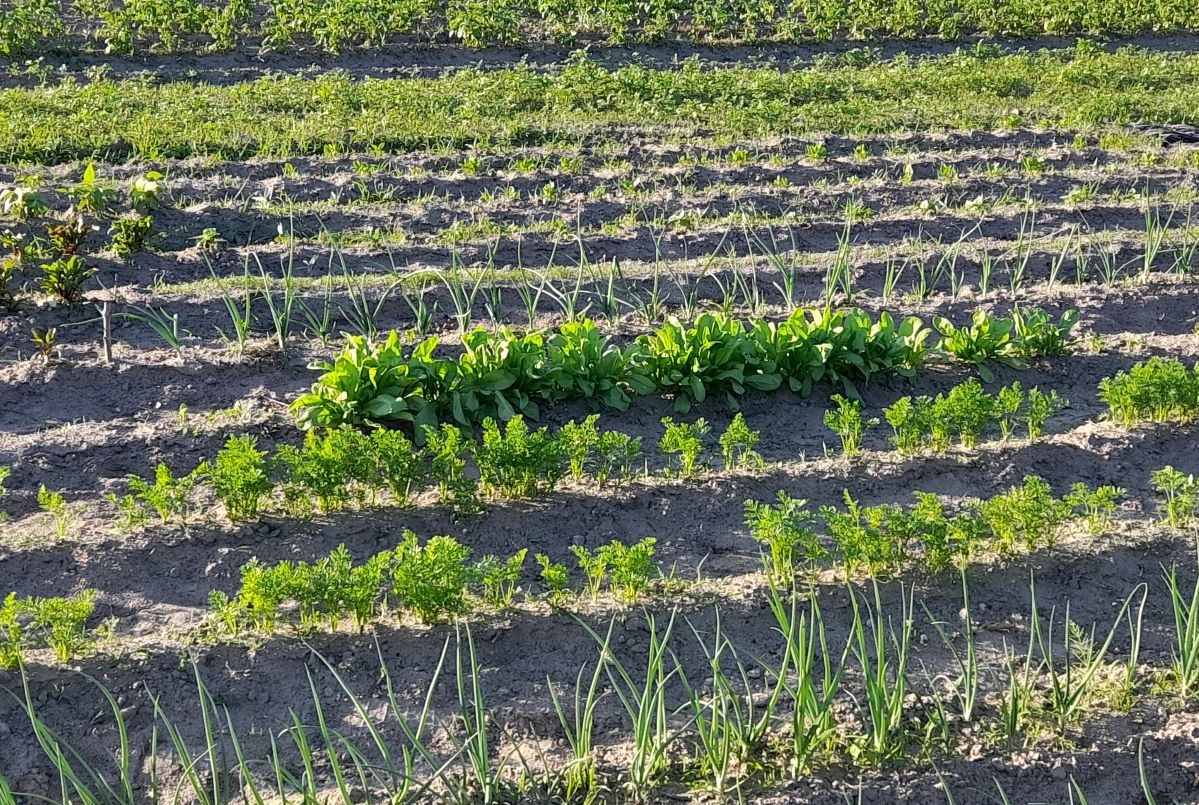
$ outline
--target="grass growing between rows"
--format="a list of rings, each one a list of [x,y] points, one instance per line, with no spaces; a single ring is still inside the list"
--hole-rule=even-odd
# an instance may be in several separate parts
[[[464,70],[429,79],[354,80],[336,71],[313,79],[279,75],[226,87],[182,82],[156,85],[142,80],[103,80],[0,92],[0,152],[10,160],[52,163],[87,158],[222,156],[228,158],[377,150],[385,152],[474,144],[526,144],[550,141],[578,141],[610,125],[697,128],[726,136],[771,136],[819,131],[858,134],[957,128],[1083,127],[1139,121],[1170,122],[1199,117],[1199,55],[1126,49],[1112,54],[1082,42],[1074,50],[1006,53],[984,46],[934,59],[845,60],[792,71],[764,68],[706,68],[695,59],[669,71],[633,65],[610,70],[580,55],[557,73],[539,73],[525,66],[495,71]]]

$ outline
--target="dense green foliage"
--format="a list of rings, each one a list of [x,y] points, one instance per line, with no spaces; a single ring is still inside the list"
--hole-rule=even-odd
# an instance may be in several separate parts
[[[674,397],[676,411],[684,412],[711,396],[718,396],[735,408],[740,397],[752,391],[770,391],[784,384],[807,395],[815,382],[834,382],[856,397],[856,385],[884,373],[911,376],[940,346],[926,344],[929,332],[915,316],[898,323],[884,312],[875,319],[862,310],[798,310],[781,322],[760,320],[747,324],[719,313],[704,313],[689,327],[674,318],[622,349],[611,343],[590,320],[568,325],[546,339],[541,332],[517,334],[503,328],[496,332],[481,329],[465,334],[465,352],[458,358],[436,356],[437,337],[426,338],[405,357],[400,337],[394,332],[378,345],[353,336],[346,350],[331,361],[313,364],[323,372],[311,391],[292,403],[301,429],[412,422],[419,438],[422,427],[449,420],[468,426],[489,417],[507,421],[518,412],[536,418],[542,405],[583,397],[624,408],[631,394],[654,392]],[[585,343],[604,360],[583,365],[564,359],[563,342]],[[980,313],[974,321],[1011,330],[1013,321]],[[1005,344],[1036,355],[1032,342],[1009,336]],[[1042,326],[1029,331],[1033,337],[1058,325],[1046,316]]]
[[[1199,365],[1188,369],[1180,360],[1155,357],[1145,362],[1136,364],[1127,371],[1120,371],[1115,376],[1102,379],[1099,385],[1099,398],[1108,405],[1111,419],[1119,424],[1128,425],[1146,421],[1159,422],[1189,422],[1199,416]]]
[[[0,15],[0,54],[33,53],[49,47],[72,47],[122,53],[148,50],[161,53],[226,49],[257,42],[265,49],[280,50],[313,46],[332,53],[348,47],[370,47],[398,41],[455,39],[469,47],[530,42],[572,43],[581,38],[617,44],[671,41],[765,40],[787,42],[932,37],[954,38],[972,34],[1030,36],[1184,30],[1194,25],[1193,8],[1184,0],[1099,0],[1084,4],[1060,0],[997,2],[989,0],[927,0],[917,3],[895,3],[878,0],[796,0],[758,4],[737,0],[666,0],[654,3],[506,0],[328,0],[124,0],[13,0]]]
[[[1019,126],[1068,128],[1134,121],[1173,122],[1199,118],[1199,56],[1131,50],[1105,54],[1093,45],[1066,51],[1006,54],[984,47],[939,58],[882,62],[866,57],[793,70],[761,68],[709,68],[693,61],[667,71],[632,65],[610,70],[587,58],[578,58],[558,72],[539,72],[527,67],[489,71],[463,70],[428,79],[354,80],[344,74],[330,72],[319,77],[273,76],[229,86],[198,83],[95,80],[85,84],[67,83],[53,89],[0,90],[0,148],[10,159],[49,163],[100,156],[155,158],[218,154],[226,157],[412,150],[444,146],[574,141],[612,125],[690,127],[733,136],[770,136],[811,132],[864,133],[957,128],[992,129]]]

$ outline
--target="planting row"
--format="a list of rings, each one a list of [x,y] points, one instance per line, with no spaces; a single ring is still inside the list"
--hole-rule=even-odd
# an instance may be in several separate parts
[[[1000,389],[995,395],[988,394],[977,380],[971,379],[938,396],[903,397],[882,411],[893,432],[892,443],[900,454],[911,457],[926,449],[936,454],[945,453],[955,435],[964,449],[972,449],[991,428],[997,426],[1004,441],[1009,440],[1023,422],[1030,443],[1039,439],[1049,417],[1070,403],[1052,390],[1046,394],[1035,387],[1026,393],[1018,381]],[[840,437],[843,455],[850,458],[859,452],[861,440],[865,432],[879,423],[878,418],[864,418],[860,401],[850,400],[840,395],[832,395],[837,408],[826,412],[824,422]]]
[[[658,70],[640,64],[609,69],[596,59],[576,56],[560,70],[538,71],[525,67],[444,71],[435,78],[356,79],[336,70],[312,77],[277,74],[232,86],[190,81],[98,80],[26,89],[0,90],[0,149],[11,161],[50,164],[99,158],[158,160],[206,155],[224,157],[407,153],[441,147],[577,144],[592,131],[611,141],[615,127],[662,127],[700,127],[712,136],[743,138],[816,132],[827,135],[954,129],[1083,128],[1132,122],[1161,123],[1194,119],[1199,97],[1194,85],[1199,59],[1193,54],[1128,48],[1109,54],[1093,43],[1082,42],[1072,49],[1009,54],[986,45],[939,57],[884,62],[876,54],[857,51],[831,63],[798,69],[713,67],[692,59],[675,68]]]
[[[933,0],[919,4],[895,4],[870,0],[836,3],[825,0],[800,0],[763,6],[739,0],[668,0],[651,4],[562,0],[551,4],[517,0],[376,0],[365,4],[356,0],[220,0],[204,3],[194,0],[119,2],[115,0],[14,0],[0,20],[0,54],[39,53],[52,48],[79,47],[113,53],[225,50],[253,42],[271,51],[314,46],[334,54],[344,48],[380,46],[392,42],[459,40],[468,47],[538,42],[572,44],[582,39],[618,44],[687,41],[769,40],[787,42],[927,37],[953,38],[965,35],[1010,35],[1023,36],[1182,30],[1193,26],[1192,7],[1184,0],[1102,0],[1082,6],[1062,0],[1034,3],[994,3],[983,0]]]
[[[152,478],[129,476],[129,493],[106,496],[122,515],[122,529],[141,528],[153,518],[187,527],[196,510],[198,493],[207,489],[222,503],[230,522],[253,521],[263,510],[275,508],[297,518],[344,509],[351,504],[376,506],[385,492],[394,505],[407,506],[428,489],[435,489],[439,501],[460,513],[478,511],[484,499],[520,499],[550,494],[567,476],[578,483],[588,476],[601,487],[618,487],[649,470],[641,439],[616,430],[600,430],[598,414],[560,427],[531,429],[520,413],[502,425],[487,417],[476,441],[470,430],[449,424],[423,428],[419,445],[398,429],[378,428],[365,431],[347,427],[308,432],[302,445],[281,445],[273,454],[258,447],[254,435],[231,436],[213,459],[180,476],[161,463]],[[994,428],[1006,442],[1022,423],[1029,441],[1039,440],[1049,416],[1069,403],[1054,391],[1027,390],[1017,381],[991,395],[973,378],[937,396],[903,397],[882,410],[892,430],[891,443],[902,456],[945,452],[955,437],[963,449],[971,449]],[[1100,393],[1114,421],[1128,426],[1141,421],[1189,421],[1199,416],[1199,369],[1188,369],[1178,361],[1155,358],[1100,382]],[[689,480],[704,470],[710,427],[704,419],[679,423],[667,416],[658,448],[668,460],[667,474]],[[738,413],[717,441],[724,470],[750,470],[765,466],[756,448],[762,436]],[[852,458],[860,452],[862,437],[879,419],[863,417],[861,402],[833,394],[834,408],[825,412],[824,422],[840,440],[844,457]],[[67,534],[78,511],[61,494],[41,486],[37,500],[60,538]],[[11,469],[0,465],[0,499]]]
[[[784,385],[806,396],[819,381],[841,385],[849,395],[857,396],[856,385],[882,373],[909,376],[929,361],[947,354],[975,366],[988,377],[987,361],[999,361],[1018,366],[1027,358],[1065,354],[1078,314],[1070,311],[1057,322],[1041,309],[1015,310],[1008,319],[977,311],[970,325],[958,327],[940,316],[934,322],[939,339],[915,316],[897,323],[887,312],[874,319],[865,310],[796,310],[784,321],[753,320],[746,322],[718,313],[701,314],[690,327],[674,318],[621,349],[588,319],[570,322],[549,333],[475,330],[464,335],[464,352],[457,358],[435,356],[438,339],[430,336],[406,352],[397,331],[379,344],[353,335],[346,350],[332,360],[313,365],[323,372],[310,391],[291,406],[301,428],[410,423],[419,439],[422,429],[449,420],[468,426],[489,417],[508,420],[518,413],[537,419],[541,405],[586,398],[611,408],[626,409],[633,395],[656,393],[674,397],[676,410],[683,412],[710,397],[723,398],[732,408],[747,391],[770,391]]]
[[[1091,489],[1080,482],[1063,498],[1054,498],[1046,480],[1030,475],[1022,485],[988,499],[971,502],[955,515],[934,494],[916,492],[917,504],[862,506],[846,491],[844,510],[824,505],[816,515],[806,510],[806,502],[780,492],[774,504],[746,501],[746,522],[752,537],[762,544],[769,578],[789,585],[798,575],[829,563],[843,567],[848,579],[862,571],[874,577],[918,566],[935,573],[952,566],[961,569],[984,557],[1008,557],[1052,546],[1059,531],[1069,522],[1082,521],[1090,534],[1100,535],[1109,528],[1123,490],[1109,485]],[[217,623],[233,635],[249,627],[270,632],[288,612],[299,628],[334,627],[350,619],[360,631],[369,622],[388,613],[409,611],[428,624],[460,615],[481,604],[499,610],[512,604],[522,578],[527,549],[506,558],[488,556],[471,564],[471,549],[449,536],[435,536],[422,546],[416,535],[406,531],[401,546],[356,564],[343,546],[314,564],[285,562],[266,568],[255,559],[241,568],[241,589],[232,597],[216,590],[209,599]],[[654,559],[655,538],[649,537],[629,546],[616,540],[593,551],[577,545],[569,546],[583,578],[583,590],[593,602],[606,587],[620,603],[635,603],[661,573]],[[543,596],[552,604],[562,604],[572,589],[568,567],[538,553]],[[1181,513],[1179,490],[1165,503],[1165,520]],[[1193,519],[1197,486],[1192,477],[1187,488]],[[1154,475],[1155,482],[1177,471],[1167,468]]]
[[[214,590],[209,600],[216,624],[233,636],[248,628],[271,632],[288,611],[294,614],[293,624],[303,629],[322,625],[331,629],[350,619],[361,632],[369,622],[387,613],[409,612],[425,623],[435,623],[458,616],[481,604],[497,609],[511,607],[520,584],[528,550],[522,549],[507,559],[490,555],[471,563],[472,550],[449,536],[434,536],[422,545],[417,535],[406,531],[399,546],[356,565],[344,545],[314,564],[285,562],[267,567],[254,560],[241,568],[241,586],[233,597]],[[586,576],[586,588],[593,600],[607,587],[616,599],[628,604],[637,601],[660,572],[654,558],[656,539],[649,537],[629,546],[616,540],[591,552],[580,546],[570,547]],[[545,554],[535,555],[548,601],[559,604],[570,593],[570,575],[565,565],[551,561]]]
[[[123,531],[144,526],[153,518],[187,528],[196,509],[198,493],[209,489],[222,504],[231,522],[254,521],[264,509],[280,507],[288,515],[300,517],[341,510],[351,504],[376,506],[385,492],[394,505],[406,506],[431,487],[440,501],[460,513],[478,510],[483,499],[522,499],[550,494],[567,476],[577,483],[588,476],[600,487],[617,487],[649,470],[640,439],[616,430],[600,430],[598,414],[556,429],[531,429],[519,413],[502,426],[490,418],[483,421],[480,440],[453,424],[427,429],[420,447],[398,430],[380,428],[365,432],[347,427],[308,433],[301,446],[282,445],[272,454],[259,448],[253,435],[231,436],[212,462],[204,462],[186,475],[176,476],[166,464],[159,464],[152,478],[128,477],[129,493],[107,497],[121,514]],[[996,402],[972,379],[921,407],[920,420],[936,437],[929,445],[938,453],[947,447],[950,434],[956,433],[966,448],[971,448],[989,420],[979,417],[980,406],[991,412]],[[694,478],[708,465],[710,425],[703,419],[680,423],[667,416],[658,448],[668,463],[665,473],[684,479]],[[766,466],[756,448],[762,436],[738,413],[716,442],[725,471],[758,469]],[[825,421],[840,436],[846,457],[856,455],[863,429],[877,420],[862,421],[860,404],[834,394],[839,409],[826,412]],[[60,494],[44,487],[39,490],[38,505],[50,515],[59,536],[65,536],[77,512]],[[1000,416],[1014,419],[1022,393],[1017,383],[1000,391],[999,398],[1017,402]],[[1039,436],[1044,417],[1032,410],[1025,413],[1031,439]],[[914,424],[897,424],[895,441],[905,453]],[[999,418],[1006,439],[1015,426]],[[0,497],[9,470],[0,466]]]
[[[997,655],[985,650],[986,631],[974,621],[969,582],[963,578],[961,623],[937,621],[911,590],[845,590],[851,606],[846,630],[825,615],[816,597],[777,586],[767,590],[767,618],[773,625],[765,645],[743,643],[721,627],[721,613],[713,611],[711,632],[674,610],[662,618],[644,614],[643,631],[580,622],[596,652],[581,668],[547,675],[544,709],[557,715],[558,751],[523,744],[529,737],[548,744],[542,727],[522,729],[494,708],[485,652],[466,625],[449,633],[429,676],[408,691],[380,649],[369,696],[320,651],[308,658],[307,719],[297,703],[289,703],[289,720],[274,726],[256,711],[252,728],[239,723],[195,667],[196,691],[182,695],[200,710],[170,714],[151,690],[149,716],[156,740],[143,763],[128,762],[135,709],[102,686],[93,711],[112,721],[112,730],[93,730],[91,736],[115,736],[105,764],[94,766],[47,721],[24,673],[18,702],[52,765],[52,783],[86,801],[133,805],[142,791],[157,790],[170,767],[185,769],[174,794],[206,803],[238,793],[253,801],[423,802],[591,801],[618,791],[618,801],[650,802],[700,788],[722,798],[770,791],[786,780],[827,789],[826,770],[851,780],[893,762],[937,771],[938,797],[954,797],[939,769],[979,741],[976,752],[1011,754],[1014,749],[1072,743],[1096,716],[1126,713],[1140,702],[1145,712],[1185,710],[1199,695],[1199,583],[1191,591],[1174,568],[1118,598],[1102,623],[1046,614],[1034,581],[1028,590],[1026,646]],[[1122,788],[1149,803],[1177,801],[1190,777],[1147,754],[1147,742],[1138,749],[1139,771]],[[1149,665],[1140,651],[1146,603],[1161,596],[1170,600],[1172,659]],[[919,657],[925,628],[954,662],[951,672],[935,676]],[[206,725],[198,740],[185,740],[177,717]],[[601,758],[602,747],[614,738],[627,749],[616,763]],[[1061,782],[1072,801],[1086,801],[1078,780]],[[438,712],[436,693],[451,690],[448,712]],[[996,779],[1000,802],[1009,798]],[[315,770],[332,769],[324,781]]]
[[[825,566],[841,567],[848,581],[862,572],[874,578],[916,568],[935,574],[951,567],[961,570],[987,558],[1005,558],[1052,547],[1065,525],[1081,524],[1090,535],[1100,536],[1111,527],[1123,488],[1075,484],[1066,497],[1055,497],[1045,479],[1029,475],[1022,484],[987,499],[965,502],[955,512],[933,493],[915,492],[916,503],[862,506],[846,489],[843,508],[827,505],[812,513],[805,502],[780,491],[773,503],[745,501],[746,528],[762,548],[767,577],[774,583],[787,586]],[[528,552],[525,548],[506,558],[489,555],[472,562],[472,549],[450,536],[435,536],[422,544],[416,534],[406,531],[399,546],[357,563],[343,545],[314,563],[285,561],[269,567],[254,559],[241,568],[241,587],[231,595],[215,589],[209,596],[212,636],[237,635],[248,629],[271,633],[283,621],[303,630],[332,629],[349,620],[360,632],[371,622],[391,614],[411,613],[424,623],[437,623],[483,607],[498,610],[510,607],[521,588]],[[670,584],[654,559],[656,540],[651,536],[629,545],[616,540],[595,550],[570,545],[583,581],[579,589],[567,567],[543,554],[536,554],[543,599],[560,606],[578,591],[594,602],[606,588],[620,604],[636,603],[655,581]],[[0,613],[0,667],[13,667],[26,647],[51,646],[63,662],[90,644],[105,630],[88,633],[84,627],[93,610],[95,592],[87,591],[71,599],[8,597]],[[1161,523],[1184,530],[1199,522],[1199,481],[1169,466],[1153,473],[1151,483],[1161,497]]]

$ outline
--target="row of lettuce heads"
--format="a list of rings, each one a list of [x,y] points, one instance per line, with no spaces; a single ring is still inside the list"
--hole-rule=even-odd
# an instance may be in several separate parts
[[[689,326],[674,318],[621,347],[589,320],[572,321],[550,331],[475,330],[464,335],[462,353],[455,357],[436,354],[440,339],[431,336],[406,351],[401,335],[394,331],[380,343],[350,336],[346,349],[332,360],[313,364],[322,373],[311,389],[291,406],[301,429],[409,423],[418,437],[425,429],[451,420],[467,427],[489,418],[506,421],[518,414],[536,420],[543,405],[586,398],[617,410],[625,410],[634,396],[656,394],[672,397],[679,413],[709,398],[723,398],[734,410],[744,395],[787,387],[806,396],[821,381],[840,387],[851,397],[858,397],[857,386],[885,373],[911,377],[923,365],[949,357],[977,366],[984,379],[990,379],[989,361],[1018,366],[1030,358],[1065,353],[1078,315],[1072,310],[1056,321],[1042,309],[1014,309],[1008,318],[977,311],[969,325],[959,326],[937,316],[931,329],[917,316],[897,321],[884,311],[876,318],[864,310],[796,310],[785,321],[741,320],[719,313],[705,313]]]

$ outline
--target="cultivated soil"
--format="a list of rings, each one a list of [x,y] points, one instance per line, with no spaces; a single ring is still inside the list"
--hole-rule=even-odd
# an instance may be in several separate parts
[[[816,506],[841,504],[846,489],[864,503],[910,502],[914,491],[934,492],[952,503],[994,495],[1036,474],[1064,495],[1076,481],[1127,489],[1112,534],[1065,533],[1052,550],[969,568],[970,604],[985,674],[984,720],[997,718],[1006,650],[1027,651],[1032,581],[1038,610],[1106,633],[1125,598],[1146,585],[1140,660],[1147,676],[1170,666],[1174,623],[1162,570],[1177,564],[1185,586],[1196,578],[1193,538],[1158,525],[1149,474],[1166,465],[1199,472],[1195,428],[1165,425],[1124,428],[1105,421],[1098,380],[1155,355],[1199,361],[1199,263],[1177,264],[1199,188],[1199,148],[1061,131],[954,132],[858,140],[837,137],[722,143],[700,132],[613,130],[570,153],[539,149],[478,152],[477,176],[462,170],[469,153],[97,165],[98,173],[124,187],[151,168],[167,174],[150,250],[122,259],[104,250],[105,232],[90,234],[81,249],[98,268],[85,305],[72,309],[32,300],[0,319],[0,466],[11,466],[0,527],[0,594],[55,596],[96,589],[96,621],[113,618],[112,637],[65,667],[44,651],[28,657],[28,696],[39,716],[95,767],[112,771],[119,736],[98,682],[112,692],[128,726],[132,768],[149,768],[156,703],[191,743],[202,737],[195,674],[238,730],[247,755],[263,758],[292,717],[314,722],[313,687],[336,728],[369,743],[361,717],[330,669],[378,716],[387,739],[402,740],[385,717],[384,662],[403,707],[417,709],[454,627],[393,620],[358,633],[279,634],[213,642],[206,624],[210,591],[234,592],[246,561],[314,560],[342,544],[359,558],[396,546],[402,532],[454,535],[481,556],[528,548],[574,566],[567,547],[657,536],[659,560],[676,578],[636,608],[582,600],[554,610],[534,595],[508,612],[471,617],[499,756],[516,745],[531,765],[561,763],[566,748],[546,685],[565,691],[597,657],[596,639],[580,624],[614,628],[616,652],[634,667],[645,660],[650,616],[661,626],[678,606],[674,651],[699,675],[706,661],[696,638],[720,627],[747,655],[778,656],[780,644],[742,502],[787,492]],[[498,310],[475,299],[474,323],[529,325],[517,285],[549,286],[533,318],[539,327],[562,320],[554,298],[577,288],[593,314],[623,341],[651,328],[634,305],[600,316],[610,279],[627,299],[646,298],[657,284],[670,311],[718,305],[737,277],[760,291],[759,315],[784,316],[784,272],[795,272],[794,303],[821,304],[827,273],[846,234],[855,278],[834,299],[872,310],[965,322],[978,306],[1003,315],[1015,304],[1081,312],[1072,355],[997,368],[990,390],[1012,381],[1057,391],[1071,402],[1035,444],[1020,439],[904,460],[891,450],[885,424],[867,434],[865,455],[851,462],[835,457],[835,437],[821,422],[834,388],[752,395],[741,407],[749,426],[762,432],[763,471],[709,473],[693,483],[665,479],[656,448],[671,400],[638,398],[627,412],[604,411],[601,423],[645,439],[650,475],[617,492],[570,485],[543,500],[488,505],[484,514],[457,519],[430,499],[408,509],[362,509],[300,521],[272,514],[250,527],[229,526],[216,501],[206,500],[192,526],[119,533],[107,493],[124,494],[127,474],[148,476],[160,460],[181,473],[212,457],[230,434],[253,433],[265,446],[301,441],[287,405],[316,378],[308,363],[335,353],[357,300],[377,304],[380,330],[413,328],[413,302],[423,297],[449,350],[458,343],[444,271],[504,288]],[[1138,762],[1158,802],[1199,802],[1199,709],[1147,684],[1127,709],[1094,704],[1071,734],[1011,745],[971,728],[936,756],[861,769],[839,757],[796,780],[774,779],[742,792],[742,800],[764,803],[923,802],[997,803],[999,784],[1012,802],[1072,802],[1071,781],[1094,803],[1145,802]],[[913,719],[955,665],[931,621],[959,636],[963,625],[961,578],[952,572],[882,580],[882,604],[897,618],[903,590],[915,587],[915,653],[910,666]],[[259,300],[247,349],[238,355],[217,334],[230,328],[221,293],[269,275],[277,290],[288,267],[314,320],[328,309],[329,324],[316,328],[299,313],[285,353],[271,339],[268,307]],[[31,730],[20,674],[1,670],[0,773],[16,791],[59,799],[58,780]],[[914,380],[879,378],[861,389],[865,408],[875,416],[901,395],[943,392],[970,375],[960,364],[923,369]],[[117,313],[161,307],[185,333],[176,352],[139,319],[117,316],[111,365],[103,361],[97,305],[107,301]],[[629,757],[627,718],[610,695],[597,714],[600,771],[616,772]],[[843,640],[853,613],[842,575],[829,569],[813,587],[834,640]],[[438,748],[450,751],[458,702],[451,668],[433,694]],[[78,513],[69,535],[60,541],[35,501],[40,485],[62,492]],[[37,172],[47,189],[76,182],[83,166],[0,166],[0,183]],[[58,351],[49,365],[32,348],[30,329],[57,328]],[[664,801],[716,801],[682,779],[657,794]],[[691,411],[721,432],[735,412],[711,400]],[[1146,215],[1164,226],[1168,243],[1146,255]],[[554,425],[590,413],[583,403],[544,412]],[[176,763],[159,764],[168,790],[184,779]],[[1128,655],[1128,632],[1120,631],[1110,650],[1113,660]],[[209,250],[195,242],[209,228],[217,233]],[[540,590],[530,561],[523,587]],[[48,191],[53,209],[66,209],[66,197]],[[827,158],[811,157],[813,142],[826,144]]]

